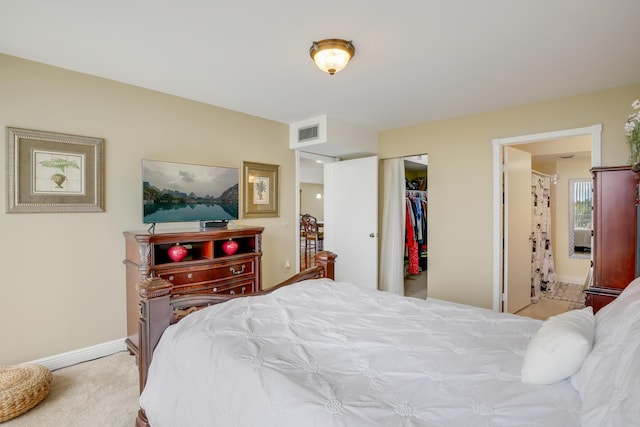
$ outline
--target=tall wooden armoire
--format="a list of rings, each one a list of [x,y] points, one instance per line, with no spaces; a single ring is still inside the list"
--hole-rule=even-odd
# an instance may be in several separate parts
[[[632,280],[640,275],[640,236],[638,232],[640,228],[640,212],[638,187],[639,175],[631,170],[630,166],[598,167],[592,169],[594,194],[593,201],[593,222],[594,237],[593,260],[593,280],[591,285],[586,291],[588,304],[596,311],[615,299]]]

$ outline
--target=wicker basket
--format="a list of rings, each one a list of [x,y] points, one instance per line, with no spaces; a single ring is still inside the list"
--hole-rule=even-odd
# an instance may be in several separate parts
[[[0,366],[0,422],[6,421],[24,413],[32,408],[45,398],[49,392],[50,387],[52,380],[52,374],[47,368],[39,365],[29,364],[24,365]]]

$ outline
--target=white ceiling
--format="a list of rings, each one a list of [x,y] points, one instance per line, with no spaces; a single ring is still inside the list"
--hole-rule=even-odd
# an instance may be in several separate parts
[[[208,0],[0,0],[0,52],[135,85],[289,124],[323,114],[376,131],[594,91],[640,81],[640,0],[360,0],[311,2],[302,0],[256,0],[234,1]],[[307,53],[312,41],[327,38],[351,39],[356,47],[355,57],[345,70],[331,77],[317,69]]]
[[[591,143],[592,145],[591,135],[576,136],[516,145],[513,147],[529,152],[532,156],[533,163],[551,163],[555,169],[555,163],[562,159],[583,158],[591,158]]]

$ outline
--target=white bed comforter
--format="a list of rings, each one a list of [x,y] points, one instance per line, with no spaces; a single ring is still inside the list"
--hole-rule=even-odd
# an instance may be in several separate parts
[[[147,384],[140,401],[152,426],[280,427],[441,426],[525,426],[564,427],[579,426],[580,398],[568,380],[544,387],[520,382],[520,371],[528,341],[541,325],[540,321],[442,301],[405,298],[327,280],[313,280],[285,287],[265,296],[243,298],[207,308],[191,315],[166,330],[155,352]]]

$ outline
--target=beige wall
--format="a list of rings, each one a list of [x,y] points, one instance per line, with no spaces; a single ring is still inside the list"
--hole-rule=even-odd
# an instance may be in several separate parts
[[[301,205],[300,214],[309,214],[315,217],[319,220],[324,220],[324,187],[322,184],[306,183],[300,183],[300,203]],[[319,191],[323,198],[318,199],[317,194]]]
[[[559,281],[567,281],[571,283],[583,284],[586,278],[590,268],[590,260],[586,259],[582,259],[570,258],[568,254],[569,240],[569,180],[577,178],[591,178],[590,169],[590,159],[572,159],[568,160],[558,160],[556,169],[559,177],[557,186],[555,206],[556,212],[556,219],[555,236],[553,240],[555,244],[554,253],[556,272]]]
[[[623,128],[624,122],[631,111],[631,104],[640,94],[640,84],[628,86],[465,117],[428,123],[381,132],[379,136],[379,158],[391,158],[426,152],[429,157],[429,296],[491,308],[493,296],[493,235],[492,139],[523,135],[603,124],[602,147],[602,165],[618,165],[627,163],[628,153]]]
[[[11,364],[53,355],[126,337],[125,314],[125,280],[123,231],[144,229],[141,219],[141,158],[225,166],[239,168],[243,159],[281,165],[280,198],[281,217],[240,221],[247,224],[264,226],[263,251],[263,282],[269,286],[291,275],[283,266],[287,259],[294,265],[297,220],[294,216],[295,161],[293,151],[288,150],[288,126],[283,124],[139,88],[6,56],[0,54],[0,126],[2,133],[0,188],[0,221],[2,280],[0,284],[0,335],[1,339],[0,364]],[[6,126],[105,138],[106,213],[88,213],[6,214]],[[169,228],[158,225],[157,232]]]

